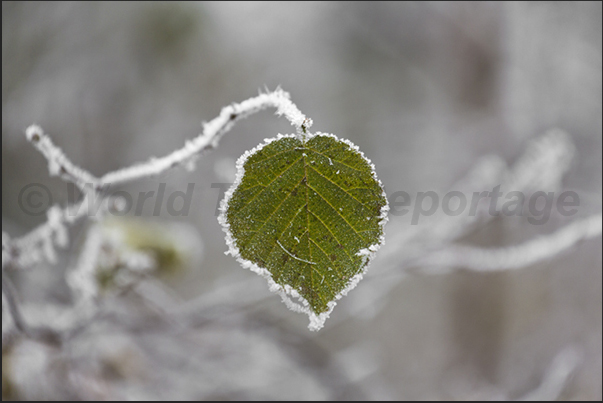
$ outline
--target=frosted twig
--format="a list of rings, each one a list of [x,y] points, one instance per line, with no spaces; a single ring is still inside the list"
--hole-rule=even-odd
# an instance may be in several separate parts
[[[16,296],[16,291],[11,281],[3,270],[2,275],[2,293],[3,303],[6,301],[8,308],[7,310],[11,317],[16,329],[30,338],[52,343],[56,343],[60,338],[60,334],[53,329],[45,326],[41,327],[32,327],[27,323],[22,314]]]
[[[368,307],[379,306],[400,281],[404,280],[409,273],[406,268],[425,266],[441,271],[455,267],[462,267],[473,271],[505,270],[510,265],[519,268],[556,255],[569,248],[581,239],[588,239],[601,235],[601,214],[572,224],[556,233],[533,240],[525,244],[510,248],[488,250],[460,246],[448,247],[452,241],[466,234],[475,227],[493,218],[489,211],[491,202],[489,197],[479,201],[475,214],[452,217],[446,216],[440,212],[430,217],[422,217],[421,225],[412,226],[407,222],[390,222],[388,229],[388,241],[374,263],[381,268],[381,276],[368,276],[361,292],[365,294],[362,304],[353,305],[348,303],[349,310],[331,320],[335,321],[362,314]],[[575,148],[569,136],[561,130],[553,129],[529,142],[524,152],[510,169],[499,156],[483,156],[465,177],[450,188],[470,196],[473,191],[486,191],[497,185],[506,191],[515,190],[527,193],[543,189],[554,190],[560,187],[562,177],[568,171]],[[499,211],[498,205],[494,211]]]
[[[557,400],[565,387],[570,376],[576,369],[582,360],[582,353],[575,347],[571,346],[562,350],[555,358],[545,374],[542,382],[536,389],[517,399],[517,401],[552,401]]]
[[[47,221],[23,236],[10,241],[6,248],[10,256],[8,260],[14,263],[14,268],[30,267],[44,260],[45,258],[52,262],[54,255],[54,244],[62,248],[67,246],[69,241],[68,236],[67,224],[72,224],[86,216],[99,216],[106,210],[108,200],[104,198],[100,206],[93,206],[91,200],[96,194],[88,191],[83,200],[73,205],[69,205],[63,208],[56,206],[51,207],[47,213]]]
[[[276,108],[276,114],[285,116],[299,131],[305,131],[313,123],[297,107],[290,99],[288,93],[279,88],[273,92],[261,94],[240,103],[224,107],[218,116],[204,125],[202,134],[185,143],[184,147],[161,158],[152,158],[146,162],[108,173],[99,179],[83,169],[73,164],[42,130],[38,125],[32,125],[26,131],[26,138],[48,159],[50,176],[58,176],[77,185],[85,193],[82,202],[62,208],[52,208],[48,214],[48,221],[22,237],[11,241],[3,250],[3,267],[10,261],[16,261],[14,267],[27,267],[40,262],[45,258],[52,262],[54,257],[54,244],[65,247],[68,242],[65,224],[72,224],[80,218],[87,216],[98,217],[107,207],[107,200],[102,198],[100,210],[92,211],[99,208],[96,199],[101,198],[98,191],[106,186],[119,184],[159,174],[175,166],[189,162],[204,150],[217,146],[222,135],[232,128],[237,121],[259,111],[271,107]]]
[[[548,131],[541,136],[529,142],[524,153],[513,165],[504,184],[508,190],[535,191],[533,190],[555,191],[560,187],[562,178],[569,168],[575,153],[575,147],[567,133],[561,129],[555,128]]]
[[[532,140],[526,145],[526,150],[510,168],[499,156],[491,155],[482,157],[464,178],[449,188],[465,194],[468,200],[473,200],[472,193],[488,191],[499,185],[502,192],[519,191],[528,194],[537,190],[557,190],[560,186],[562,178],[569,168],[573,157],[575,148],[567,133],[559,129],[553,129]],[[410,242],[448,242],[466,234],[478,223],[482,223],[493,218],[490,212],[491,198],[487,197],[479,200],[474,212],[469,207],[463,214],[456,216],[445,215],[441,209],[430,217],[422,217],[421,225],[401,227],[393,240],[391,235],[387,244],[404,245]],[[390,250],[386,247],[381,255],[393,254],[398,255],[397,248]],[[500,202],[494,207],[495,213],[500,211]]]
[[[261,94],[240,103],[224,107],[218,117],[203,125],[203,132],[195,138],[186,142],[184,147],[161,158],[152,158],[146,162],[105,174],[100,179],[72,163],[63,152],[39,126],[33,125],[26,130],[26,137],[48,161],[50,176],[59,176],[64,180],[75,184],[84,194],[83,200],[62,208],[54,206],[47,211],[47,221],[20,238],[12,239],[8,234],[3,233],[2,267],[3,271],[3,299],[17,329],[33,337],[52,334],[53,329],[31,329],[23,319],[10,282],[4,275],[5,268],[27,268],[45,260],[52,263],[56,261],[55,246],[66,247],[69,243],[67,226],[84,217],[99,220],[107,210],[112,200],[99,194],[103,188],[159,174],[173,167],[191,162],[204,150],[216,147],[223,134],[230,130],[238,120],[270,107],[276,108],[276,115],[284,115],[296,128],[298,133],[305,133],[312,123],[291,101],[288,93],[279,88],[273,92]],[[98,294],[98,285],[94,277],[104,238],[98,226],[92,225],[75,268],[69,272],[67,281],[76,294],[76,305],[71,309],[74,319],[92,316],[89,308],[97,312],[92,303]],[[140,274],[153,265],[149,256],[135,253],[124,253],[120,255],[123,264]]]
[[[11,261],[12,257],[12,255],[10,237],[6,232],[2,232],[2,269],[4,270],[5,266]]]
[[[587,218],[573,222],[558,230],[552,234],[538,237],[522,244],[505,248],[493,249],[487,249],[456,245],[441,250],[414,261],[411,266],[457,267],[469,270],[484,272],[517,269],[528,266],[543,260],[551,258],[563,252],[582,240],[587,240],[600,236],[602,232],[602,214],[596,214]]]
[[[36,149],[42,153],[48,161],[48,165],[50,176],[58,176],[67,181],[73,183],[83,191],[86,185],[92,185],[96,188],[99,183],[98,179],[88,172],[72,163],[65,155],[60,148],[53,143],[50,137],[43,132],[42,128],[37,125],[31,125],[26,130],[26,137],[28,141],[34,145]]]
[[[22,332],[26,334],[30,333],[29,328],[23,318],[21,314],[15,294],[14,285],[13,287],[12,283],[3,271],[2,276],[2,292],[3,302],[7,301],[6,302],[9,312],[12,318],[14,324],[17,329]]]
[[[98,285],[95,277],[98,258],[102,244],[102,235],[98,225],[93,225],[87,232],[85,242],[75,267],[67,274],[67,283],[76,294],[76,298],[80,301],[89,301],[95,298],[98,293]]]
[[[306,118],[289,98],[289,94],[280,88],[271,93],[261,94],[238,104],[234,104],[224,107],[216,118],[203,125],[203,132],[195,138],[186,142],[183,148],[177,150],[161,158],[152,158],[146,162],[105,174],[100,180],[101,184],[115,185],[159,174],[177,165],[186,163],[203,151],[207,149],[216,147],[223,134],[230,130],[238,120],[242,119],[269,107],[276,108],[277,115],[283,115],[299,130],[304,130],[311,125],[311,120]]]

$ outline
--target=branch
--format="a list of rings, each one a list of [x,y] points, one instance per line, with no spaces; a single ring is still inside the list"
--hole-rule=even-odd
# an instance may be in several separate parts
[[[97,187],[99,180],[87,171],[73,164],[65,155],[62,150],[53,143],[50,137],[43,132],[42,128],[34,124],[26,129],[26,137],[29,142],[33,144],[36,149],[41,152],[48,161],[48,165],[50,176],[58,176],[68,182],[72,182],[83,191],[87,184]]]
[[[76,294],[76,299],[80,302],[92,301],[98,294],[98,285],[95,277],[98,260],[102,245],[102,235],[100,229],[96,224],[86,232],[86,239],[76,265],[67,275],[67,283]]]
[[[569,346],[559,352],[546,372],[541,383],[536,389],[517,399],[517,401],[553,401],[558,399],[566,386],[567,382],[570,377],[581,363],[583,359],[583,352],[575,346]]]
[[[222,135],[231,129],[237,121],[267,108],[274,107],[278,115],[284,115],[298,131],[303,131],[311,125],[312,121],[306,118],[290,100],[288,92],[279,89],[267,94],[261,94],[254,98],[249,99],[239,104],[234,104],[223,108],[219,116],[203,126],[203,133],[192,140],[186,142],[184,147],[161,158],[151,158],[146,162],[137,164],[127,168],[108,173],[100,179],[101,184],[106,185],[120,184],[147,177],[157,175],[175,166],[186,163],[206,149],[217,147]]]
[[[51,207],[47,212],[47,221],[23,236],[15,239],[7,243],[6,248],[7,259],[5,264],[4,257],[5,248],[3,244],[3,267],[9,263],[14,263],[9,267],[16,268],[21,268],[30,267],[44,260],[51,262],[55,262],[55,256],[54,245],[64,248],[68,246],[69,241],[67,224],[73,224],[82,217],[91,215],[92,209],[92,203],[91,199],[93,196],[89,193],[79,203],[61,208],[57,206]],[[103,212],[107,208],[100,205],[98,212]],[[104,204],[106,205],[107,199]]]
[[[580,241],[594,238],[600,236],[602,232],[602,214],[596,214],[584,219],[578,220],[558,230],[552,234],[538,237],[522,244],[506,248],[488,249],[456,245],[435,252],[423,258],[418,258],[408,266],[457,267],[473,271],[484,272],[519,269],[536,263],[543,260],[552,258],[570,248]]]
[[[203,125],[203,132],[195,138],[186,142],[183,147],[161,158],[152,158],[146,162],[105,174],[100,179],[71,162],[63,152],[39,126],[33,125],[26,130],[26,138],[47,160],[50,175],[74,183],[85,195],[80,202],[61,208],[53,205],[47,212],[47,221],[20,238],[12,239],[3,231],[2,244],[3,308],[5,304],[16,329],[30,337],[46,341],[57,341],[67,333],[45,326],[31,327],[23,318],[14,288],[5,273],[5,269],[26,268],[45,260],[52,263],[56,261],[55,245],[64,248],[69,244],[67,227],[85,216],[99,220],[116,200],[102,195],[101,191],[109,186],[125,183],[159,174],[178,165],[189,165],[203,151],[217,146],[222,136],[233,127],[237,121],[269,107],[276,108],[276,115],[284,115],[296,129],[299,136],[305,134],[312,123],[291,101],[287,92],[278,89],[271,93],[261,94],[240,103],[224,107],[218,117]],[[67,283],[75,293],[75,302],[69,315],[73,323],[71,329],[77,329],[80,323],[86,323],[99,313],[97,304],[98,286],[95,282],[95,273],[103,241],[100,229],[96,225],[88,232],[86,241],[75,268],[68,273]],[[124,264],[141,272],[153,265],[145,254],[123,254]]]
[[[7,310],[11,317],[16,329],[26,335],[27,337],[52,344],[60,343],[61,337],[60,333],[49,327],[45,326],[30,326],[24,318],[19,307],[19,303],[16,297],[16,292],[12,283],[3,270],[2,275],[2,294],[3,302],[6,301],[8,308]]]
[[[289,94],[280,88],[273,92],[259,95],[237,104],[224,107],[218,116],[204,125],[202,133],[194,139],[187,141],[183,147],[161,158],[152,158],[146,162],[105,174],[100,179],[72,163],[65,155],[37,125],[30,126],[26,131],[26,137],[48,160],[50,176],[57,176],[78,186],[84,193],[84,199],[79,203],[62,208],[56,207],[49,209],[47,222],[41,225],[22,237],[3,243],[3,267],[10,262],[16,263],[10,267],[27,267],[45,260],[54,262],[54,244],[64,248],[68,244],[66,224],[72,224],[82,217],[88,216],[97,218],[106,211],[111,201],[101,197],[100,190],[107,186],[121,184],[156,175],[176,166],[189,163],[204,150],[217,147],[222,136],[233,127],[237,121],[267,108],[272,107],[276,109],[276,114],[285,116],[296,128],[298,133],[305,132],[312,124],[312,120],[307,118],[290,99]],[[101,199],[101,205],[97,202]]]
[[[560,188],[563,175],[568,171],[574,154],[575,147],[567,133],[559,129],[552,129],[527,143],[525,151],[510,168],[498,155],[488,155],[480,158],[466,176],[448,189],[466,194],[467,199],[471,201],[473,192],[489,191],[499,184],[502,192],[520,191],[527,195],[537,190],[554,191]],[[417,242],[423,245],[449,242],[466,234],[478,224],[484,223],[494,218],[490,213],[491,197],[479,199],[475,214],[469,214],[471,209],[467,209],[459,216],[447,216],[440,208],[433,216],[421,218],[421,224],[412,226],[407,223],[401,225],[394,237],[389,237],[388,244],[405,245],[411,242]],[[387,246],[381,255],[391,253],[398,255],[398,248],[387,251]],[[496,212],[500,212],[501,201],[495,207]],[[396,263],[400,257],[395,256]]]

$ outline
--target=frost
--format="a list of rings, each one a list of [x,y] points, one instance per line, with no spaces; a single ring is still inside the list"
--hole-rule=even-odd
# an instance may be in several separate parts
[[[289,309],[307,314],[310,322],[308,328],[313,331],[321,329],[340,298],[344,296],[358,284],[366,272],[377,251],[384,242],[383,229],[387,221],[388,206],[384,191],[382,193],[385,203],[381,210],[378,218],[382,233],[379,238],[379,242],[359,251],[357,255],[363,257],[360,271],[349,279],[347,284],[327,305],[327,310],[319,314],[313,312],[309,303],[300,293],[289,285],[281,285],[275,282],[270,271],[242,257],[239,249],[232,233],[226,216],[231,198],[243,180],[245,173],[244,166],[248,159],[272,142],[285,138],[299,138],[294,134],[278,134],[276,138],[265,139],[263,143],[244,153],[236,162],[237,173],[233,184],[228,190],[220,204],[220,213],[218,220],[225,234],[225,238],[228,249],[225,253],[234,256],[242,267],[250,270],[265,278],[268,283],[270,291],[278,294]],[[371,174],[379,185],[383,189],[381,182],[377,178],[374,166],[354,144],[347,140],[340,140],[334,134],[319,133],[306,133],[305,141],[317,136],[329,137],[343,142],[362,157],[371,169]],[[312,264],[316,263],[307,261],[296,256],[289,251],[277,240],[278,245],[290,256],[297,260]],[[333,165],[333,161],[329,158],[330,165]],[[294,238],[299,244],[299,238]],[[321,280],[321,285],[324,280],[324,275]],[[333,270],[329,266],[328,271]],[[341,173],[338,169],[337,174]]]

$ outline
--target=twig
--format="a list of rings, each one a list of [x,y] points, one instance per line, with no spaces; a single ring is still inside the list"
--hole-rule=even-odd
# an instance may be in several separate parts
[[[84,192],[86,185],[98,186],[99,180],[87,171],[75,165],[66,157],[61,149],[54,144],[49,136],[45,134],[40,126],[34,124],[28,127],[25,134],[28,141],[33,144],[36,149],[41,152],[48,161],[48,164],[50,176],[58,176],[68,182],[72,182]]]
[[[86,239],[76,265],[67,275],[67,283],[75,293],[77,301],[89,301],[94,299],[98,294],[98,285],[95,276],[97,264],[102,243],[102,236],[100,230],[97,225],[93,225],[86,233]]]
[[[564,389],[568,380],[582,361],[583,355],[579,349],[573,346],[571,346],[562,350],[555,358],[545,374],[541,383],[536,389],[517,399],[517,401],[552,401],[557,400]]]
[[[289,94],[280,88],[273,92],[259,95],[237,104],[224,107],[219,115],[208,123],[204,124],[203,133],[188,142],[181,148],[161,158],[153,158],[143,163],[108,173],[98,179],[88,172],[72,163],[64,154],[37,125],[30,126],[26,131],[26,138],[48,159],[50,176],[57,176],[78,186],[84,193],[84,199],[80,202],[61,209],[57,207],[49,211],[47,222],[41,225],[22,237],[7,242],[6,250],[11,252],[6,254],[3,242],[3,266],[11,260],[17,260],[12,267],[29,267],[46,259],[53,262],[54,243],[63,247],[67,245],[65,224],[72,224],[82,217],[97,217],[105,211],[110,201],[101,197],[100,190],[109,186],[125,183],[159,174],[171,168],[188,162],[204,150],[216,147],[223,134],[230,130],[238,120],[270,107],[276,108],[276,114],[285,116],[300,133],[312,125],[312,121],[305,116],[289,98]]]
[[[16,297],[16,291],[11,281],[3,270],[2,275],[2,291],[3,301],[6,301],[8,306],[8,311],[10,314],[16,329],[24,334],[28,337],[34,339],[53,344],[59,343],[61,339],[61,335],[55,330],[45,326],[41,327],[34,327],[29,325],[24,318],[19,307],[19,304]]]
[[[456,245],[438,251],[412,262],[409,266],[417,266],[456,267],[474,271],[484,272],[519,269],[546,259],[550,259],[570,248],[580,241],[594,238],[600,236],[602,232],[602,214],[596,214],[587,218],[573,222],[558,230],[553,234],[542,236],[519,245],[505,248],[493,249],[487,249]]]
[[[147,177],[157,175],[175,166],[185,163],[206,149],[217,147],[222,135],[231,129],[237,121],[267,108],[272,107],[277,109],[276,114],[285,116],[298,130],[309,127],[311,123],[289,99],[289,94],[280,88],[271,93],[263,94],[240,103],[224,107],[218,116],[203,126],[203,133],[192,140],[186,142],[184,147],[161,158],[152,158],[146,162],[137,164],[127,168],[108,173],[99,180],[102,185],[111,185],[120,184]]]
[[[203,151],[217,146],[222,136],[233,127],[236,122],[257,112],[272,107],[276,109],[276,114],[285,116],[296,129],[299,135],[306,133],[312,122],[291,101],[288,93],[279,88],[273,92],[262,94],[237,104],[224,107],[218,116],[203,126],[203,132],[195,138],[186,142],[183,147],[161,158],[152,158],[146,162],[108,173],[99,178],[71,162],[63,152],[39,126],[33,125],[26,130],[26,138],[47,160],[50,175],[75,184],[85,195],[78,203],[68,205],[63,208],[52,206],[47,213],[47,221],[20,238],[12,239],[3,231],[2,265],[3,273],[3,298],[17,329],[32,338],[56,339],[60,334],[50,329],[35,329],[29,326],[22,316],[11,281],[5,276],[5,269],[28,268],[45,260],[52,263],[56,261],[55,245],[64,248],[69,244],[67,227],[84,217],[99,220],[115,200],[100,194],[106,188],[159,174],[178,165],[188,164]],[[94,276],[103,238],[98,227],[93,226],[88,233],[86,241],[75,268],[68,275],[68,284],[76,293],[76,302],[71,309],[77,317],[92,317],[98,313],[98,307],[94,302],[98,293],[98,288]],[[136,264],[149,266],[137,256],[129,256],[136,259]]]

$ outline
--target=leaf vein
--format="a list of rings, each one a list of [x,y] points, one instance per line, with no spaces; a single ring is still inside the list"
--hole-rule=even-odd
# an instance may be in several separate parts
[[[360,169],[356,168],[345,163],[341,161],[331,157],[327,156],[327,155],[320,152],[311,148],[306,148],[309,150],[322,156],[330,159],[336,162],[349,168],[362,173],[365,174],[365,172]],[[351,151],[357,153],[355,150],[350,149],[348,150],[345,151]]]
[[[259,232],[263,229],[268,222],[280,208],[285,201],[291,196],[292,192],[286,196],[272,212],[261,227],[256,230],[256,232]],[[257,234],[257,233],[247,242],[245,246],[250,244],[253,240]],[[301,183],[302,183],[303,179],[296,185],[294,189],[298,188]]]
[[[320,172],[314,168],[310,166],[310,168],[328,181],[333,184],[340,189],[345,193],[364,207],[368,210],[368,208],[366,205],[349,193],[339,185]]]
[[[337,215],[341,217],[344,221],[354,232],[364,243],[364,238],[360,235],[359,231],[354,228],[338,210],[323,196],[315,189],[307,183],[308,188],[312,189],[319,197],[333,209]]]
[[[343,246],[343,245],[335,235],[331,229],[327,226],[325,222],[320,219],[317,215],[312,212],[308,210],[310,214],[312,214],[317,220],[321,222],[321,223],[331,234],[336,241]],[[352,258],[347,252],[344,245],[343,249],[346,255],[352,263],[352,265],[354,264],[354,260]]]
[[[255,165],[259,163],[265,162],[275,157],[287,152],[293,151],[296,149],[286,149],[286,150],[276,153],[265,158],[261,160],[250,163],[249,166],[251,166]]]
[[[299,161],[304,157],[300,157],[299,159],[295,161],[279,174],[271,181],[266,185],[265,184],[265,188],[256,195],[243,206],[239,211],[235,213],[235,216],[241,214],[245,208],[246,208],[258,197],[262,194],[269,188],[271,184],[281,177],[292,167]]]

